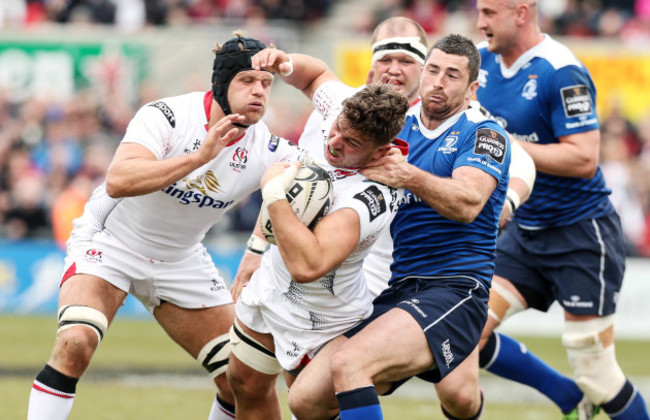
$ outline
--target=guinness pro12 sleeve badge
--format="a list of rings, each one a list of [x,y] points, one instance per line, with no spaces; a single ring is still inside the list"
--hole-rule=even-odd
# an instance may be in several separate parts
[[[478,155],[484,155],[492,159],[502,165],[507,147],[507,141],[504,135],[495,130],[488,128],[481,128],[477,130],[474,148],[474,153]]]

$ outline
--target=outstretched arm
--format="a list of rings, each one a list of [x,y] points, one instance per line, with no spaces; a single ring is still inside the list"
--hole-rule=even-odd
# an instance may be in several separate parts
[[[323,60],[303,54],[288,54],[281,50],[273,48],[267,48],[257,53],[251,60],[251,65],[253,69],[259,70],[262,68],[274,72],[283,80],[288,84],[302,91],[308,98],[312,99],[315,92],[324,82],[338,79]]]

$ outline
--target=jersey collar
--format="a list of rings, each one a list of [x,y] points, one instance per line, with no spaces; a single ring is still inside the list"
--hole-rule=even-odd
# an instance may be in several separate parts
[[[210,115],[213,99],[213,95],[212,91],[207,91],[204,96],[203,102],[206,119],[206,123],[204,126],[206,131],[210,130],[209,129],[209,123]],[[230,142],[225,146],[227,147],[231,146],[238,142],[246,135],[246,130],[240,137]]]

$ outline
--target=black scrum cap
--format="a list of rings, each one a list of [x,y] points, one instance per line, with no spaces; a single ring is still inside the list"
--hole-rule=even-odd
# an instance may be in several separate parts
[[[229,85],[236,74],[242,71],[252,70],[251,63],[251,57],[260,51],[266,48],[265,44],[258,40],[241,36],[236,33],[236,37],[228,40],[216,54],[213,65],[212,84],[213,97],[227,116],[232,113],[227,100],[227,94]]]

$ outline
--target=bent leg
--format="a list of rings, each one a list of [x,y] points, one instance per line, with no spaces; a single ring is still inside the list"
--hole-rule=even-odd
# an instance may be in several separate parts
[[[227,371],[227,376],[236,401],[237,419],[256,419],[281,420],[281,413],[276,386],[277,378],[282,369],[274,355],[274,344],[272,335],[259,333],[252,330],[239,321],[236,321],[231,331],[232,351]]]
[[[86,370],[95,351],[108,326],[125,297],[126,293],[98,277],[84,274],[79,274],[71,277],[62,284],[59,299],[59,326],[52,356],[34,382],[30,397],[28,415],[28,420],[55,420],[67,418],[72,408],[77,382]]]
[[[210,420],[234,419],[234,407],[235,401],[225,374],[230,353],[230,342],[228,336],[228,332],[234,320],[234,304],[228,304],[209,308],[191,309],[183,308],[168,302],[164,302],[154,309],[154,317],[171,338],[184,349],[206,369],[217,385],[218,391],[210,416]]]
[[[414,318],[404,310],[395,308],[389,311],[370,323],[341,346],[331,357],[331,370],[341,412],[341,419],[383,419],[374,385],[393,382],[412,376],[431,368],[434,364],[434,359],[422,328]],[[399,345],[385,345],[388,343],[399,343]]]
[[[644,420],[650,418],[643,398],[634,385],[627,379],[619,366],[615,356],[614,335],[614,315],[604,317],[584,316],[574,315],[566,312],[565,330],[562,336],[562,341],[567,350],[569,361],[575,372],[576,382],[593,403],[600,405],[613,419],[635,419]]]
[[[503,334],[494,332],[495,328],[504,320],[521,311],[527,306],[524,298],[516,289],[514,285],[502,277],[495,276],[490,294],[488,319],[484,328],[479,346],[481,350],[480,355],[480,366],[492,373],[507,379],[532,387],[545,395],[555,403],[563,413],[568,413],[578,405],[583,397],[583,393],[573,380],[561,374],[527,349],[525,345]]]
[[[479,384],[478,363],[479,355],[478,346],[461,364],[438,383],[434,385],[440,401],[443,411],[448,418],[469,419],[479,419],[482,412],[483,404],[483,399]]]
[[[299,374],[289,389],[288,401],[291,412],[300,420],[327,420],[333,418],[339,411],[331,376],[330,357],[348,339],[344,336],[339,336],[326,344]]]

